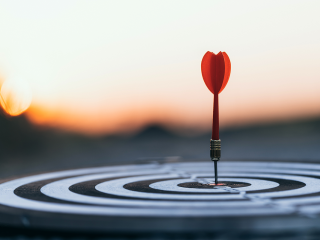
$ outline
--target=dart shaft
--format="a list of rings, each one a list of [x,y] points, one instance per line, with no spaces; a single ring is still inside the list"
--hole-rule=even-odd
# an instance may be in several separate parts
[[[218,140],[219,138],[219,96],[217,92],[216,94],[214,94],[213,110],[213,114],[212,131],[212,139],[214,139]]]

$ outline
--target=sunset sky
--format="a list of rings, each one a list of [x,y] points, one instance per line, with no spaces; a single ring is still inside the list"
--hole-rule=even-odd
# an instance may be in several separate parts
[[[12,79],[18,79],[31,87],[32,101],[26,115],[33,122],[88,134],[105,134],[136,130],[148,124],[162,124],[169,127],[205,131],[211,129],[212,107],[212,95],[203,82],[200,67],[201,60],[206,51],[218,52],[225,51],[231,59],[231,75],[228,85],[220,95],[220,121],[222,126],[228,126],[316,116],[320,116],[320,1],[291,0],[285,1],[216,1],[212,0],[204,1],[140,1],[72,0],[32,1],[0,0],[0,74],[1,82]]]

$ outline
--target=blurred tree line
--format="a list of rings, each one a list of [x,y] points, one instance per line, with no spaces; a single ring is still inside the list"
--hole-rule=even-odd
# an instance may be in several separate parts
[[[25,115],[21,115],[13,117],[8,115],[1,109],[0,114],[0,156],[9,155],[22,155],[35,153],[44,148],[46,139],[48,134],[47,130],[41,128],[34,125],[29,122]]]

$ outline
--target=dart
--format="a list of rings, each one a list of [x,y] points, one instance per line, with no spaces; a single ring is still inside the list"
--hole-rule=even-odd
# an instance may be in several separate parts
[[[212,132],[212,136],[210,142],[210,157],[213,162],[214,160],[215,178],[215,185],[218,185],[218,172],[217,163],[221,157],[221,141],[219,137],[219,95],[227,85],[230,76],[231,70],[231,64],[230,60],[228,56],[225,52],[220,52],[217,54],[208,51],[203,57],[201,64],[201,70],[203,79],[207,87],[213,94],[213,113]]]

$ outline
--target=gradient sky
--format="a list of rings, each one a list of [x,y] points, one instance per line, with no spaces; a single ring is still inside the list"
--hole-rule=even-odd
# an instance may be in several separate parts
[[[225,51],[231,59],[231,75],[228,85],[220,95],[220,123],[225,126],[315,116],[320,116],[320,1],[255,1],[138,1],[72,0],[34,1],[0,0],[0,74],[2,80],[17,78],[29,84],[33,94],[32,103],[27,113],[33,122],[91,134],[102,134],[134,130],[148,124],[158,123],[173,127],[190,128],[206,131],[211,128],[212,108],[212,95],[203,82],[200,69],[201,60],[206,51],[218,52]]]

